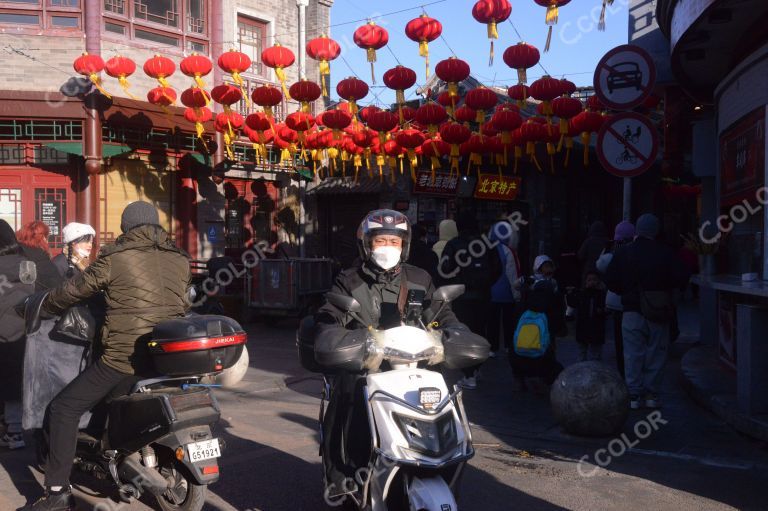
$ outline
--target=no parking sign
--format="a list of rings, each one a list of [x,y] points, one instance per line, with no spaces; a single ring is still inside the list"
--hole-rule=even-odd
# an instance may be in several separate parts
[[[650,55],[642,48],[632,45],[621,45],[611,50],[601,59],[596,68],[593,80],[596,95],[604,105],[613,110],[629,110],[643,103],[652,92],[656,77],[655,65]]]

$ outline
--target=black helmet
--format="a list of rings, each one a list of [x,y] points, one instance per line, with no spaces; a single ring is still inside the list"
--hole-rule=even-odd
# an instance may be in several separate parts
[[[371,256],[371,240],[373,236],[380,235],[398,235],[402,240],[402,249],[400,262],[405,262],[408,258],[411,241],[411,228],[410,223],[407,217],[401,213],[393,210],[384,209],[370,211],[363,220],[360,225],[357,232],[358,246],[361,258],[365,261],[369,261]]]

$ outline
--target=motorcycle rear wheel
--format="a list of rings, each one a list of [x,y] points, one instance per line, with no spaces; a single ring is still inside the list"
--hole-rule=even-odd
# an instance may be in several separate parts
[[[206,485],[200,485],[188,480],[183,471],[176,468],[178,461],[161,466],[160,472],[163,476],[172,481],[172,487],[164,494],[156,497],[158,504],[163,511],[200,511],[204,506],[206,494]]]

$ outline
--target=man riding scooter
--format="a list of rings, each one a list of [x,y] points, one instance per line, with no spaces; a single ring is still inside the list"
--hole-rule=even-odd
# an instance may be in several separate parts
[[[425,270],[404,263],[408,257],[411,239],[411,229],[408,219],[401,213],[391,210],[377,210],[368,212],[357,233],[361,264],[341,272],[330,293],[354,298],[360,305],[354,317],[327,300],[315,316],[314,354],[317,364],[334,370],[328,407],[324,414],[322,448],[326,487],[326,498],[330,500],[355,491],[348,483],[355,480],[355,471],[368,465],[371,451],[371,435],[362,388],[365,384],[364,367],[366,356],[366,343],[372,329],[384,330],[404,324],[408,306],[416,297],[422,303],[429,324],[440,329],[444,336],[454,332],[465,336],[473,336],[467,327],[458,321],[447,304],[437,304],[431,299],[435,290],[430,276]],[[481,338],[479,344],[488,344]]]
[[[83,273],[50,292],[43,304],[44,312],[57,314],[101,291],[105,291],[107,306],[106,319],[102,336],[103,356],[71,382],[51,403],[45,432],[49,450],[45,471],[45,495],[22,511],[72,511],[76,505],[68,482],[75,455],[79,418],[107,397],[115,397],[127,393],[140,374],[148,372],[149,363],[146,343],[140,342],[150,336],[154,326],[161,321],[184,316],[189,306],[187,292],[191,280],[188,256],[173,244],[168,233],[160,226],[157,210],[147,202],[137,201],[128,205],[122,214],[121,225],[122,234],[114,244],[104,248],[97,259]]]

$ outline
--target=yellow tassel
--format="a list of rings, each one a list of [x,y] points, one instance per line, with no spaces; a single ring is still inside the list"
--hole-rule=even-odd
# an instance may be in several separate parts
[[[139,98],[130,93],[128,89],[129,89],[130,85],[126,77],[121,75],[118,79],[119,83],[120,83],[121,87],[127,95],[131,98],[135,100],[140,100]]]
[[[472,153],[470,156],[472,163],[479,166],[482,165],[482,155],[477,153]]]
[[[157,80],[162,87],[170,87],[170,85],[166,78],[164,77],[159,77]]]
[[[396,90],[396,104],[401,105],[405,103],[405,97],[404,90],[400,89]]]
[[[546,145],[547,152],[550,156],[555,154],[556,150],[555,151],[555,146],[551,143],[548,142]]]
[[[459,171],[459,159],[456,157],[452,158],[451,159],[451,168],[450,166],[451,175],[455,172],[458,177]]]
[[[498,39],[499,37],[496,20],[492,19],[487,25],[487,30],[488,38],[491,39]]]
[[[194,78],[194,80],[197,85],[200,89],[205,89],[206,85],[201,76],[199,75],[195,75]]]
[[[536,167],[539,172],[542,172],[542,169],[540,165],[534,152],[531,156],[532,160]]]
[[[481,125],[479,130],[482,130],[482,124],[484,123],[485,117],[485,112],[482,110],[478,110],[476,113],[476,122]]]
[[[524,84],[527,82],[527,72],[526,68],[518,68],[517,70],[519,83]]]
[[[199,122],[196,122],[195,125],[197,137],[201,139],[203,138],[202,136],[205,130],[203,123]]]
[[[544,50],[544,52],[548,52],[550,48],[553,28],[551,24],[548,29],[548,33]]]
[[[435,183],[436,175],[436,167],[433,161],[433,164],[431,170],[431,184],[433,184]]]
[[[330,63],[326,60],[321,60],[319,63],[319,70],[320,74],[325,76],[330,75]]]
[[[291,100],[286,84],[286,75],[284,70],[281,66],[277,68],[275,68],[275,73],[277,77],[280,82],[283,93],[286,100]]]
[[[419,55],[422,57],[428,57],[429,55],[428,41],[422,39],[419,43]]]
[[[112,96],[102,87],[100,78],[97,74],[93,73],[92,72],[89,76],[90,80],[99,91],[108,98],[111,99]]]
[[[451,146],[450,157],[454,158],[458,158],[460,155],[460,148],[458,144],[452,144]]]
[[[399,155],[398,157],[399,163],[400,176],[404,174],[404,159],[403,155]]]
[[[495,53],[494,48],[494,41],[492,38],[490,41],[489,64],[489,67],[493,65]]]
[[[552,3],[547,7],[546,16],[546,25],[555,25],[558,21],[559,11],[557,3]]]
[[[367,60],[370,64],[371,72],[371,83],[376,84],[374,68],[374,64],[376,61],[376,50],[373,48],[367,48]]]
[[[433,177],[436,170],[437,169],[441,167],[441,161],[436,157],[432,156],[430,159],[431,163],[431,167],[433,175]],[[434,182],[434,177],[433,180]]]

